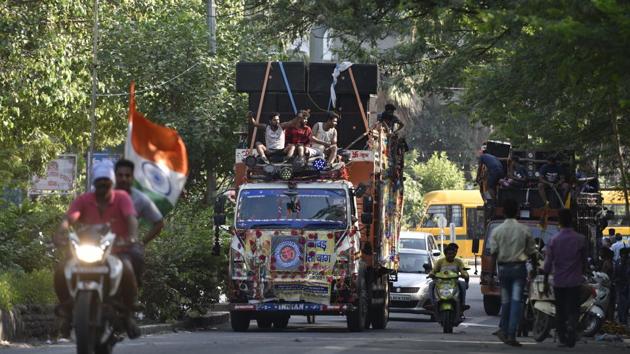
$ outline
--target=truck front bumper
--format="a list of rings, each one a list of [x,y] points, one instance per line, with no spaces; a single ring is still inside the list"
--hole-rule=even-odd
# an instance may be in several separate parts
[[[341,315],[355,310],[355,306],[351,304],[342,304],[326,305],[302,302],[265,302],[266,303],[231,304],[230,308],[232,311],[245,312],[258,312],[279,313],[291,315]]]

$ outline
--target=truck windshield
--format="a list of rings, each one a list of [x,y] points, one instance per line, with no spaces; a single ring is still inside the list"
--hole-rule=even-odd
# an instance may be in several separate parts
[[[346,228],[348,215],[347,206],[347,192],[343,189],[246,189],[240,192],[237,208],[236,223],[237,228],[284,228],[341,229]]]
[[[555,236],[558,232],[558,226],[554,224],[549,224],[544,230],[537,224],[532,223],[524,225],[528,226],[533,237],[537,242],[543,241],[541,248],[549,242],[553,236]],[[500,222],[494,222],[489,225],[486,238],[484,242],[484,253],[490,255],[490,250],[491,236],[494,229],[502,223]]]

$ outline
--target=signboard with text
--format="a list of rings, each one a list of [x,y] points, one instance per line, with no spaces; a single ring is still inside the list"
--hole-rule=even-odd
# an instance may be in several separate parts
[[[77,171],[77,155],[73,154],[69,154],[65,155],[61,155],[58,159],[49,162],[44,175],[42,176],[35,176],[32,178],[31,185],[28,192],[29,195],[35,195],[53,192],[59,192],[66,194],[73,190],[74,190]]]

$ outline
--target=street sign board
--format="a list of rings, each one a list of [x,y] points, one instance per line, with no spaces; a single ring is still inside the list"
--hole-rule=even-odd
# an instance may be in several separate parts
[[[67,194],[74,190],[77,171],[77,154],[63,154],[65,155],[60,155],[58,159],[49,162],[45,174],[42,176],[33,176],[29,190],[27,195],[36,195],[53,192],[59,192],[63,194]]]

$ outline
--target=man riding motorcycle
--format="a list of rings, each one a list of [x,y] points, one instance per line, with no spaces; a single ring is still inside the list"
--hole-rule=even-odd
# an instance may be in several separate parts
[[[463,311],[469,308],[466,304],[466,289],[468,289],[469,279],[469,275],[466,270],[465,264],[461,259],[456,257],[458,250],[458,245],[455,243],[450,243],[444,249],[444,257],[437,260],[428,277],[434,279],[437,273],[441,271],[449,270],[459,274],[464,280],[458,280],[458,283],[462,313],[459,315],[463,315]],[[435,306],[436,301],[434,293],[435,281],[431,282],[429,292],[431,295],[434,306]]]
[[[128,311],[125,320],[125,325],[129,339],[137,338],[140,334],[139,329],[132,317],[138,293],[137,285],[132,265],[125,253],[128,248],[137,240],[138,223],[135,210],[131,199],[125,191],[113,190],[115,178],[112,162],[107,161],[95,165],[92,172],[92,182],[95,191],[81,194],[71,204],[53,239],[53,241],[58,248],[67,248],[69,228],[78,224],[89,225],[109,224],[113,233],[118,237],[113,251],[123,260],[123,272],[121,288],[121,294],[123,302]],[[54,286],[60,304],[57,309],[57,313],[65,322],[63,327],[66,336],[72,314],[72,301],[64,275],[64,268],[67,260],[65,256],[55,269]]]

